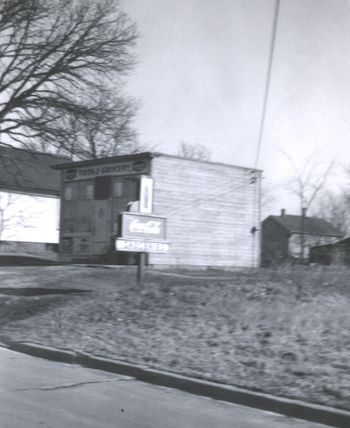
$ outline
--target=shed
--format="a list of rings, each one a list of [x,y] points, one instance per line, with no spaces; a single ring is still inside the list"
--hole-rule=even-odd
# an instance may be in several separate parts
[[[319,264],[324,265],[339,264],[346,265],[350,265],[350,237],[346,237],[331,244],[314,246],[310,248],[310,262]]]
[[[166,238],[170,243],[170,251],[166,254],[148,254],[148,263],[152,265],[239,266],[257,266],[259,262],[259,234],[256,230],[259,223],[259,208],[261,171],[250,168],[236,166],[220,163],[191,160],[155,152],[142,153],[69,163],[54,167],[62,172],[62,193],[60,239],[60,254],[62,260],[113,260],[117,263],[123,263],[124,254],[115,252],[114,241],[119,232],[119,215],[126,210],[130,202],[139,200],[139,182],[141,176],[151,176],[154,182],[153,199],[153,214],[166,217]]]

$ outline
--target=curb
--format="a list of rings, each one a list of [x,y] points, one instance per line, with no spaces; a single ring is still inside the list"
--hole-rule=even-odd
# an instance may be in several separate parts
[[[138,380],[149,383],[177,389],[194,394],[268,411],[270,411],[291,417],[324,424],[335,427],[346,428],[350,427],[350,412],[343,410],[320,405],[306,403],[302,401],[284,398],[231,386],[193,378],[164,371],[153,369],[143,366],[77,352],[46,347],[34,343],[18,342],[11,342],[0,345],[11,350],[54,361],[80,365],[86,367],[133,377]]]

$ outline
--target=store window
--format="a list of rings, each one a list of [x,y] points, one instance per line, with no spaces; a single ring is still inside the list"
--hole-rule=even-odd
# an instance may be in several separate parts
[[[95,177],[94,182],[94,196],[95,200],[101,200],[108,199],[111,195],[111,176],[102,176],[100,177]]]

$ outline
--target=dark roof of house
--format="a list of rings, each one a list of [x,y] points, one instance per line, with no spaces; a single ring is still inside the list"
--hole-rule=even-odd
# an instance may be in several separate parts
[[[340,240],[335,243],[337,245],[350,245],[350,237],[348,236]]]
[[[23,149],[1,146],[0,149],[0,189],[4,190],[28,193],[55,195],[60,195],[60,172],[53,169],[50,166],[62,163],[67,162],[68,158],[60,156],[44,153],[28,151]]]
[[[304,232],[305,234],[342,237],[343,235],[341,231],[328,222],[322,219],[314,217],[304,217]],[[301,232],[301,216],[293,215],[286,215],[282,216],[268,216],[277,222],[289,232],[291,233],[300,234]]]

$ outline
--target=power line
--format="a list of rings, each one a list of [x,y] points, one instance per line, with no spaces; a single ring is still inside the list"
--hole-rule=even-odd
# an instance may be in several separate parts
[[[274,13],[273,17],[272,30],[270,42],[270,47],[268,63],[267,75],[265,85],[264,97],[262,111],[258,140],[255,159],[254,167],[256,170],[258,165],[260,154],[265,125],[267,108],[267,104],[270,90],[270,86],[275,47],[276,41],[276,37],[278,24],[278,20],[280,4],[280,0],[275,0]]]
[[[186,210],[191,210],[196,206],[201,205],[210,201],[215,201],[218,197],[222,197],[226,192],[230,192],[242,190],[244,188],[256,183],[258,179],[255,175],[259,172],[252,169],[252,170],[248,172],[237,182],[234,184],[238,184],[238,186],[227,187],[227,185],[232,184],[232,177],[228,177],[228,179],[222,182],[218,185],[214,187],[207,193],[205,197],[201,196],[197,198],[191,200],[190,204],[188,204],[186,208],[182,207],[176,210],[170,212],[169,215],[175,215]]]
[[[266,78],[263,102],[261,119],[260,124],[257,147],[255,156],[254,169],[256,170],[258,166],[264,132],[266,119],[267,107],[270,89],[272,70],[276,40],[277,29],[280,4],[280,0],[275,0],[271,34],[269,55],[268,62],[267,74]],[[253,201],[252,220],[253,224],[252,229],[252,268],[255,264],[256,238],[255,215],[258,189],[257,188],[258,183],[255,182],[253,193]],[[259,190],[261,193],[260,182],[259,184]],[[259,216],[260,218],[260,205],[259,208]],[[259,199],[258,204],[262,203]],[[259,223],[261,220],[259,217],[258,221]]]

